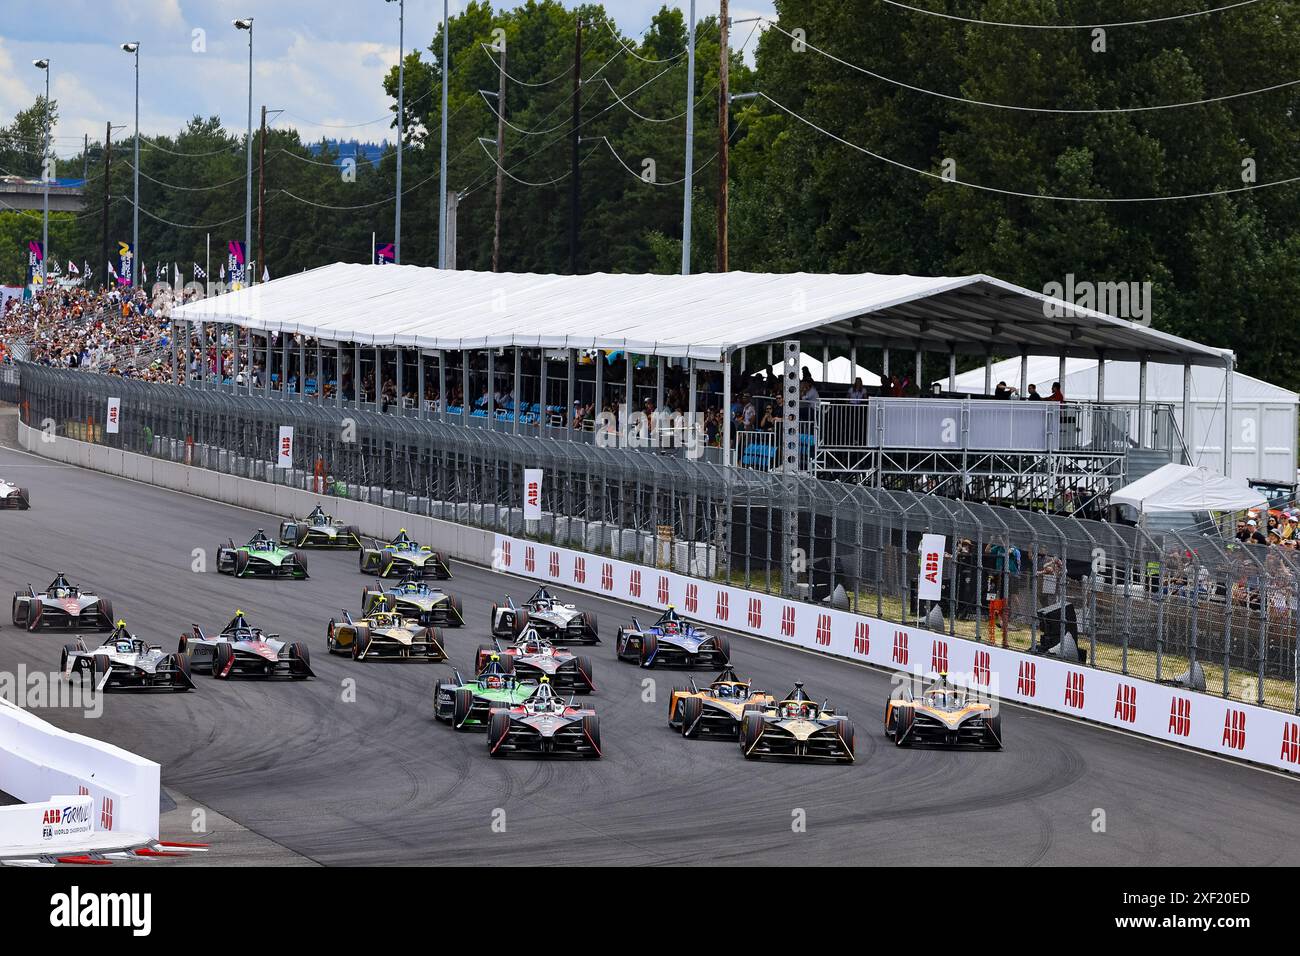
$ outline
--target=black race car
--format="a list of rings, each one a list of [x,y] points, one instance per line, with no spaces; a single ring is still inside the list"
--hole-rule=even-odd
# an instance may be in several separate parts
[[[657,666],[696,667],[722,670],[730,666],[729,640],[721,635],[714,635],[697,625],[683,620],[670,605],[653,625],[643,628],[634,617],[631,628],[620,627],[616,635],[616,652],[620,660],[637,663],[646,668]]]
[[[115,627],[112,605],[109,600],[70,584],[61,570],[43,592],[36,592],[29,583],[27,592],[15,592],[12,608],[12,621],[15,626],[25,627],[28,631],[49,630],[64,630],[69,631],[92,630],[109,631]]]
[[[531,626],[544,638],[556,644],[600,644],[597,628],[597,618],[593,612],[581,610],[574,605],[563,603],[542,585],[522,605],[516,606],[508,595],[504,605],[493,603],[491,611],[491,631],[494,636],[516,638]]]

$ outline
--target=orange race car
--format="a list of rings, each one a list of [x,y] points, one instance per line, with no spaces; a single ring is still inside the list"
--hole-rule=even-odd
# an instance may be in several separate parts
[[[968,745],[992,749],[1002,749],[1002,737],[1000,716],[988,701],[971,691],[950,684],[946,672],[939,674],[939,679],[914,698],[906,684],[887,700],[884,718],[885,735],[900,747],[920,743],[954,746]]]
[[[680,731],[685,738],[711,737],[738,738],[744,714],[749,711],[759,711],[776,706],[772,694],[752,690],[750,683],[739,679],[731,667],[727,667],[702,691],[692,677],[688,688],[677,687],[672,691],[669,707],[669,726]]]

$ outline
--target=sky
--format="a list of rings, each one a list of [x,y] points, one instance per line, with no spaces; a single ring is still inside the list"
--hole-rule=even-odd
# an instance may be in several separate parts
[[[390,104],[382,90],[382,78],[398,58],[398,3],[384,0],[58,0],[34,7],[29,0],[0,0],[0,126],[44,91],[44,76],[30,61],[46,57],[51,60],[51,96],[61,107],[54,148],[61,158],[79,154],[84,134],[102,140],[106,121],[130,131],[134,123],[133,57],[119,49],[123,42],[140,41],[140,129],[145,136],[176,133],[192,116],[220,115],[229,128],[247,118],[248,34],[230,25],[234,18],[254,16],[254,108],[284,109],[276,125],[297,127],[308,142],[322,137],[379,141],[390,134]],[[442,14],[439,0],[406,0],[406,47],[427,48]],[[605,0],[605,8],[626,36],[644,31],[664,0]],[[772,0],[731,0],[732,19],[773,14]],[[718,14],[718,0],[698,0],[697,18]],[[451,0],[451,14],[464,7],[464,0]]]

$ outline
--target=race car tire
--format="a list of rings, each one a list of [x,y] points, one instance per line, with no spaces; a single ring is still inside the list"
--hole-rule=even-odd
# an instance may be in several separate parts
[[[292,675],[299,678],[304,678],[308,675],[304,672],[310,668],[310,650],[304,642],[297,641],[290,644],[289,649],[290,660],[302,661],[303,667],[303,673]]]
[[[17,594],[13,600],[11,617],[13,626],[24,626],[26,619],[27,602],[20,600]]]
[[[748,759],[757,759],[758,755],[749,751],[757,741],[762,734],[762,724],[761,715],[755,712],[750,712],[743,716],[739,740],[743,755]]]
[[[188,657],[174,652],[171,656],[171,660],[176,669],[188,678],[191,674],[190,662]]]
[[[681,732],[683,737],[689,739],[698,738],[700,731],[699,721],[703,711],[703,701],[696,697],[684,697],[679,702],[679,716],[681,723]]]
[[[234,573],[236,577],[243,577],[247,570],[250,562],[249,555],[243,551],[236,551],[234,559]]]
[[[583,614],[584,623],[590,635],[594,639],[598,638],[597,616],[594,612],[584,611]]]
[[[891,700],[887,700],[885,707],[884,730],[884,736],[889,739],[893,740],[897,719],[897,710],[890,707]]]
[[[582,686],[578,688],[578,692],[594,692],[594,671],[592,662],[590,658],[584,655],[579,655],[575,657],[575,666],[580,682]]]
[[[64,643],[61,653],[60,662],[60,673],[68,674],[69,661],[72,656],[81,650],[75,642]],[[78,666],[78,673],[82,670]]]
[[[37,600],[33,600],[28,603],[27,615],[24,626],[30,633],[39,630],[40,610],[41,601]]]
[[[335,653],[336,649],[334,639],[334,633],[336,625],[336,619],[331,618],[327,625],[327,629],[326,640],[328,653]]]
[[[990,738],[984,745],[990,749],[1002,749],[1001,714],[993,714],[988,718],[986,734]]]
[[[98,607],[103,620],[99,628],[102,631],[109,631],[114,629],[116,620],[113,613],[113,607],[111,601],[106,599],[101,598],[98,603]]]
[[[296,551],[293,554],[295,563],[304,578],[308,576],[308,563],[305,556],[302,552]]]
[[[722,659],[722,666],[729,666],[731,657],[729,640],[725,636],[719,635],[713,636],[714,645],[718,654]]]
[[[449,565],[444,554],[440,552],[434,552],[430,560],[433,566],[435,579],[450,579],[451,575]]]
[[[431,659],[435,658],[446,659],[446,643],[441,628],[437,627],[429,627],[427,630],[428,636],[434,647],[428,654]]]
[[[460,628],[464,625],[464,621],[462,603],[460,598],[456,596],[449,596],[448,603],[451,614],[448,615],[448,626]]]
[[[228,643],[219,642],[214,645],[211,666],[211,676],[218,679],[225,679],[229,676],[225,673],[228,665],[233,656],[233,649]]]
[[[499,664],[503,673],[508,675],[515,673],[515,661],[513,656],[505,654],[501,654],[499,660]]]
[[[183,655],[187,653],[188,647],[188,636],[184,634],[179,636],[177,652]]]
[[[844,762],[851,762],[855,753],[855,736],[854,727],[851,721],[847,718],[839,718],[837,721],[837,730],[842,741],[843,741],[848,752],[848,756],[844,758]]]
[[[895,709],[896,718],[894,724],[894,743],[900,747],[910,746],[911,742],[910,732],[914,717],[913,707]]]
[[[638,652],[638,662],[640,666],[648,668],[653,666],[653,659],[654,655],[657,650],[657,637],[653,634],[646,633],[642,635],[640,646]]]
[[[764,706],[760,704],[749,703],[742,706],[742,719],[744,714],[751,713],[760,713],[764,710]]]
[[[469,688],[459,687],[454,691],[452,720],[453,727],[458,730],[462,729],[470,714],[473,703],[473,693]]]
[[[500,606],[497,602],[492,602],[491,608],[490,627],[490,631],[494,636],[498,636],[501,632],[498,626],[498,614]]]
[[[595,751],[594,757],[599,757],[602,755],[599,719],[597,715],[585,715],[582,720],[583,726],[583,732]]]
[[[490,713],[487,738],[489,753],[491,757],[502,757],[505,753],[498,747],[509,732],[510,720],[508,713],[503,711],[494,711]]]
[[[352,656],[354,660],[361,660],[370,643],[370,635],[368,626],[364,625],[355,625],[353,633]]]
[[[481,673],[484,667],[489,660],[491,654],[497,653],[496,648],[488,645],[479,645],[476,651],[474,669],[475,674]]]
[[[512,627],[513,636],[517,638],[523,633],[528,623],[529,615],[527,609],[518,609],[514,616]]]
[[[443,715],[439,713],[439,703],[443,682],[440,678],[435,681],[433,692],[434,716],[435,720],[440,720],[444,719]]]
[[[100,680],[108,674],[112,668],[107,655],[96,654],[91,657],[91,667],[93,682],[98,686]]]

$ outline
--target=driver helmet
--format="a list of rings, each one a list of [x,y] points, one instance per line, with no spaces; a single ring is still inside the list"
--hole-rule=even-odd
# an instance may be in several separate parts
[[[486,686],[490,689],[499,689],[505,686],[505,678],[499,674],[489,674],[486,678]]]
[[[717,696],[721,698],[731,698],[733,695],[732,685],[723,683],[717,689]]]

